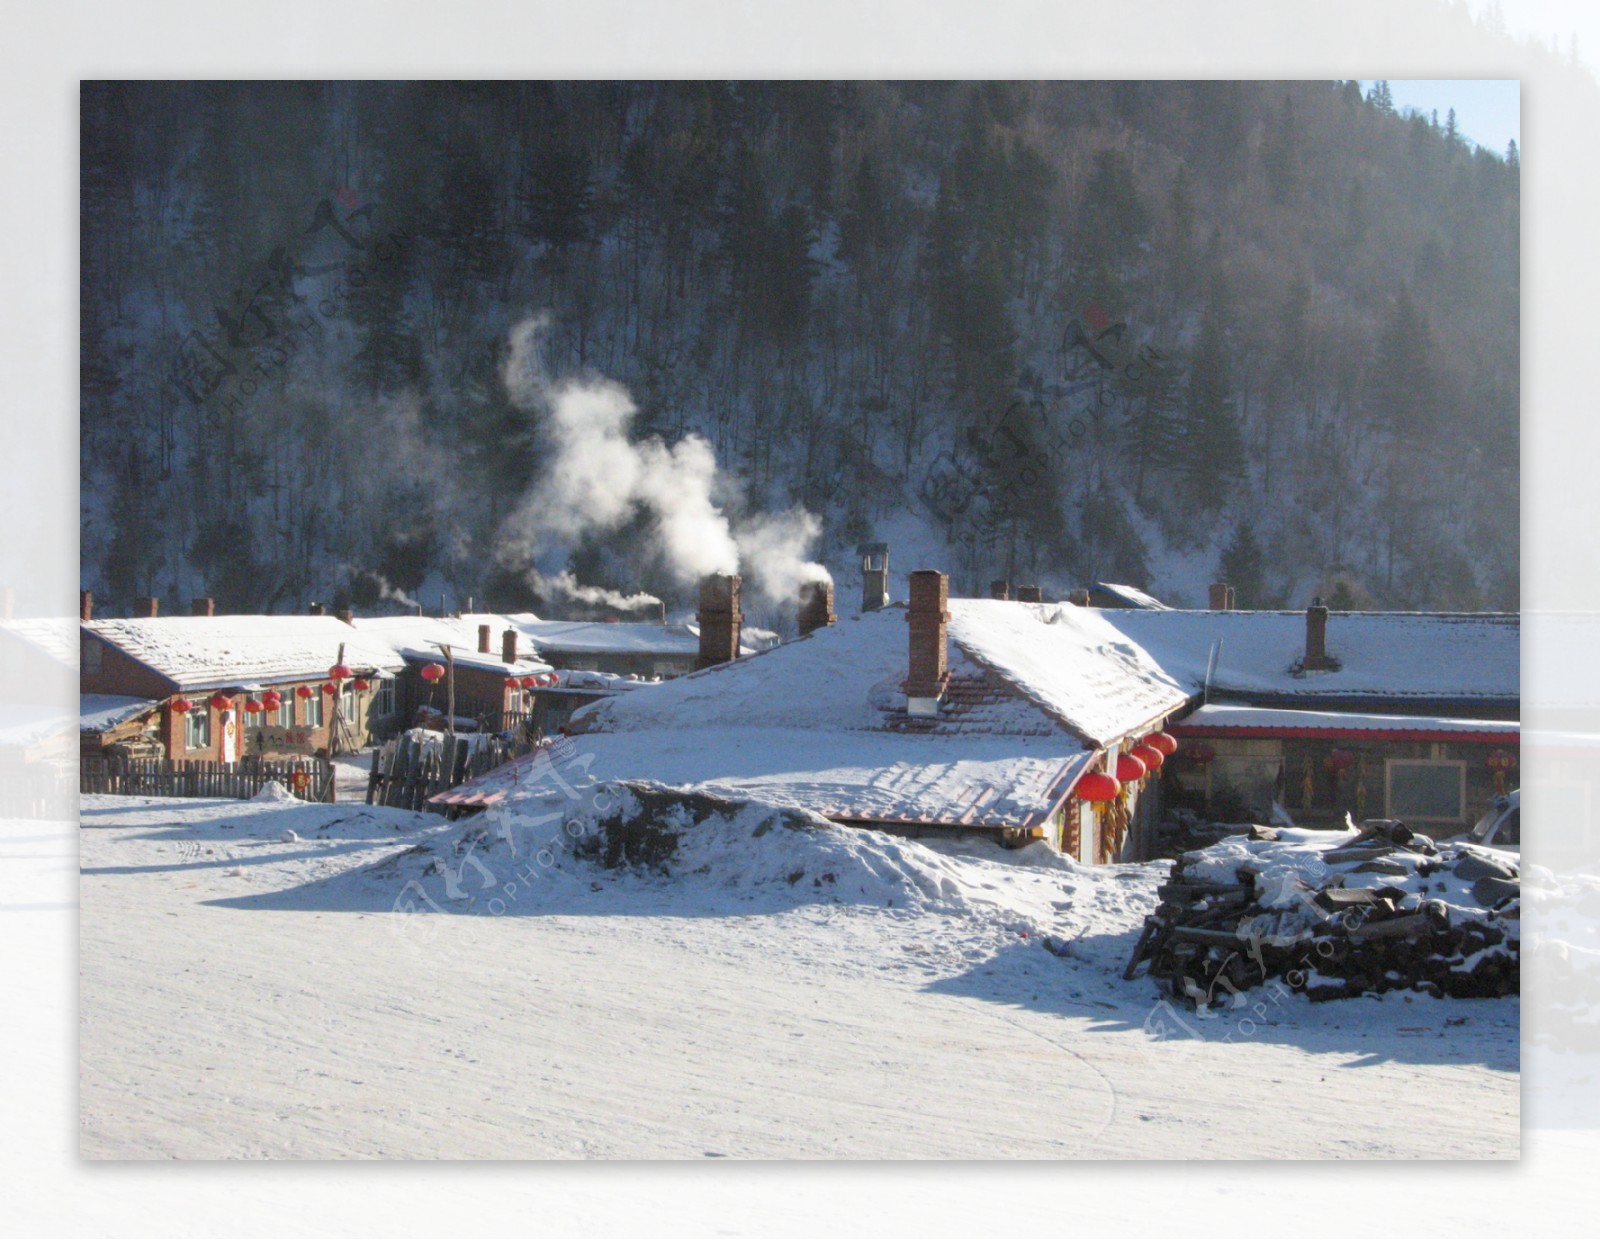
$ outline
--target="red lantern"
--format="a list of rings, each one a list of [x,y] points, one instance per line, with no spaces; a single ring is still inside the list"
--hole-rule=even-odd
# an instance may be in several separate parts
[[[296,688],[295,692],[298,697],[302,699],[309,699],[313,696],[314,692],[308,685],[301,685]]]
[[[332,696],[338,692],[338,685],[331,683],[325,683],[321,688],[322,693]]]
[[[248,699],[244,705],[245,711],[250,714],[258,714],[263,710],[263,706],[261,702],[254,699]]]
[[[507,689],[514,691],[522,687],[523,680],[513,676],[505,678],[505,685]]]
[[[1179,746],[1177,740],[1169,734],[1162,732],[1155,732],[1144,738],[1142,743],[1159,751],[1165,756],[1170,757],[1176,752]]]
[[[1132,754],[1120,754],[1117,759],[1115,773],[1117,778],[1122,784],[1136,783],[1147,775],[1147,768],[1143,762]]]
[[[542,676],[534,675],[528,675],[521,678],[515,682],[525,689],[532,688],[542,684],[543,680]]]
[[[231,698],[220,692],[210,698],[209,703],[212,707],[220,711],[228,710],[233,706],[233,702]]]
[[[1121,784],[1112,776],[1103,772],[1094,772],[1082,777],[1075,790],[1076,797],[1083,801],[1093,803],[1103,803],[1115,800],[1121,791]]]
[[[1328,753],[1324,760],[1325,769],[1335,774],[1345,771],[1355,765],[1356,757],[1351,751],[1343,749],[1334,749]]]
[[[353,683],[354,689],[358,692],[367,692],[371,687],[370,682],[365,679],[356,679]]]
[[[172,700],[170,704],[170,709],[175,713],[181,715],[185,714],[191,710],[193,706],[192,702],[185,698],[180,697]]]
[[[262,703],[265,708],[271,710],[275,710],[281,707],[282,703],[281,695],[274,691],[268,691],[263,696]]]
[[[432,683],[437,681],[443,677],[445,673],[444,665],[433,663],[422,666],[419,675],[426,681]]]
[[[1131,751],[1131,755],[1141,761],[1150,773],[1159,770],[1165,762],[1165,754],[1154,747],[1147,744],[1140,744]]]
[[[1214,749],[1208,745],[1203,743],[1189,747],[1186,751],[1190,761],[1197,765],[1204,766],[1209,765],[1216,757]]]
[[[328,674],[329,679],[336,682],[352,678],[352,671],[348,666],[342,663],[338,663],[329,669]]]

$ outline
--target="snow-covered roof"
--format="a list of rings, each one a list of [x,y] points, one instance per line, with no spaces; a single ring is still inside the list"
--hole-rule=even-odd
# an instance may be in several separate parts
[[[641,622],[538,621],[518,624],[519,628],[540,652],[568,654],[630,654],[696,657],[699,651],[698,631],[687,624],[669,625]]]
[[[1375,705],[1385,700],[1515,705],[1520,699],[1520,630],[1516,614],[1377,613],[1337,612],[1330,614],[1326,630],[1326,652],[1340,663],[1339,669],[1296,674],[1305,647],[1306,617],[1301,611],[1217,611],[1088,609],[1144,649],[1169,675],[1196,693],[1205,686],[1207,664],[1215,644],[1220,642],[1210,697],[1235,697],[1258,703],[1358,701]]]
[[[1130,608],[1154,610],[1171,610],[1168,606],[1149,594],[1135,587],[1118,583],[1096,582],[1094,586],[1095,590],[1108,594],[1122,601]]]
[[[81,732],[102,732],[142,715],[157,705],[155,700],[121,695],[80,694],[80,706],[79,727]]]
[[[1187,703],[1190,694],[1096,614],[1071,606],[951,599],[949,640],[950,693],[938,720],[911,720],[905,715],[902,685],[908,671],[908,629],[905,609],[896,606],[848,619],[762,653],[672,681],[644,693],[599,704],[584,713],[584,727],[606,731],[693,727],[775,727],[857,732],[913,728],[953,734],[1066,734],[1097,747],[1136,731]]]
[[[1136,731],[1186,704],[1191,694],[1139,647],[1101,617],[1107,614],[1067,604],[1033,604],[991,600],[951,599],[950,638],[1025,695],[1087,739],[1103,746]]]
[[[95,620],[82,628],[172,682],[180,691],[195,691],[252,683],[267,684],[321,678],[333,663],[343,642],[346,664],[357,670],[397,671],[405,664],[391,646],[331,616],[265,615],[223,615]]]
[[[1442,716],[1378,714],[1356,712],[1283,709],[1207,703],[1169,729],[1176,734],[1211,734],[1221,731],[1245,737],[1297,735],[1326,738],[1344,735],[1379,735],[1393,739],[1435,740],[1439,739],[1480,740],[1489,743],[1516,743],[1521,728],[1516,721],[1471,719]]]
[[[502,633],[508,628],[517,628],[508,617],[489,613],[470,613],[459,616],[445,617],[412,616],[356,617],[355,627],[371,639],[385,642],[404,660],[434,662],[444,658],[438,642],[452,646],[454,661],[459,665],[500,672],[507,676],[523,676],[549,671],[549,664],[519,650],[519,660],[508,665],[501,656]],[[489,625],[491,632],[491,652],[483,653],[478,650],[480,625]]]
[[[905,733],[851,734],[795,728],[693,728],[643,733],[587,734],[572,739],[571,756],[564,762],[541,749],[433,799],[432,804],[488,806],[513,798],[564,796],[562,781],[581,775],[598,780],[645,778],[672,786],[811,811],[833,819],[908,824],[932,823],[1027,829],[1042,824],[1064,798],[1081,771],[1094,756],[1063,737],[922,735]]]
[[[909,669],[907,612],[899,606],[844,620],[772,650],[586,707],[574,719],[572,740],[589,775],[599,779],[644,779],[803,808],[841,820],[1017,827],[1038,826],[1058,806],[1101,745],[1147,727],[1186,703],[1190,696],[1113,629],[1081,608],[951,599],[948,652],[949,688],[938,718],[909,716],[902,685]],[[448,793],[436,803],[486,805],[502,798],[532,775],[540,760],[535,756]]]

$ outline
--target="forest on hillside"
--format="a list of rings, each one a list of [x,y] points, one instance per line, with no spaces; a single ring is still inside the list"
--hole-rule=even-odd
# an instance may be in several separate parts
[[[611,380],[631,397],[633,441],[704,439],[718,464],[709,495],[733,519],[813,513],[811,556],[834,570],[849,610],[857,544],[887,539],[897,568],[946,567],[964,595],[1003,575],[1060,592],[1099,579],[1141,586],[1176,605],[1204,606],[1204,581],[1231,580],[1241,606],[1303,605],[1317,592],[1337,607],[1512,610],[1518,603],[1519,170],[1517,153],[1478,149],[1445,117],[1398,113],[1380,82],[1082,82],[86,83],[82,90],[81,450],[83,582],[114,612],[139,595],[214,595],[221,610],[297,610],[313,599],[372,609],[416,593],[561,614],[552,576],[689,605],[693,581],[660,546],[643,511],[541,537],[525,500],[553,459],[549,426],[506,378],[517,328],[537,318],[538,366],[550,382]]]

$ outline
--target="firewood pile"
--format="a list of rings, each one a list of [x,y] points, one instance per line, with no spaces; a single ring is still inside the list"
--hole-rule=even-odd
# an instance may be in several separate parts
[[[1399,989],[1459,997],[1486,997],[1517,993],[1520,985],[1520,871],[1517,857],[1463,842],[1436,843],[1394,820],[1371,820],[1340,832],[1258,826],[1177,858],[1123,975],[1131,981],[1143,963],[1170,995],[1205,1008],[1272,979],[1317,1001]]]

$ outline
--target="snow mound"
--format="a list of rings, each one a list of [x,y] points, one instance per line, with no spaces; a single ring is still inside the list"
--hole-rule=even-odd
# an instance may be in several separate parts
[[[277,780],[271,780],[266,783],[254,796],[250,798],[253,802],[274,803],[280,803],[299,802],[297,798]]]
[[[618,873],[669,880],[687,887],[754,893],[766,889],[787,890],[802,899],[956,913],[971,911],[960,861],[879,831],[841,827],[810,811],[669,788],[656,783],[630,782],[598,784],[560,826],[567,847],[542,851],[550,867],[592,880]],[[496,841],[514,845],[520,837],[531,841],[550,833],[551,814],[509,807],[492,810],[462,838],[481,848]]]

